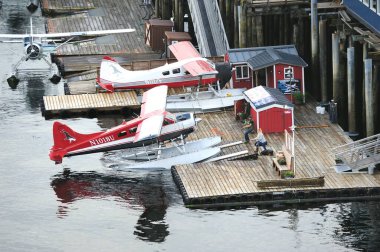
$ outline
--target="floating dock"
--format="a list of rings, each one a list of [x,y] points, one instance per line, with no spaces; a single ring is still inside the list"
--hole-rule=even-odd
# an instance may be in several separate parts
[[[272,156],[259,156],[257,160],[223,160],[214,162],[176,166],[172,168],[173,177],[181,192],[185,205],[189,207],[211,207],[235,205],[290,203],[337,200],[358,200],[380,198],[380,174],[354,173],[337,174],[334,169],[335,161],[331,149],[342,144],[352,142],[337,124],[331,124],[328,119],[328,115],[316,114],[314,103],[295,106],[295,123],[299,128],[295,130],[295,179],[281,179],[277,172],[273,167]],[[236,121],[232,111],[204,114],[196,132],[189,135],[189,139],[215,136],[220,135],[224,141],[229,142],[243,139],[243,135],[240,122]],[[280,150],[285,138],[282,133],[266,134],[269,147],[275,150]],[[239,151],[245,147],[253,154],[253,142],[239,147],[234,151]]]
[[[94,116],[98,113],[103,112],[131,110],[132,109],[137,109],[140,107],[140,103],[138,102],[136,92],[132,91],[127,92],[105,93],[92,94],[72,95],[50,96],[43,96],[43,105],[41,108],[42,114],[47,118],[57,116],[66,116],[70,114],[87,114],[90,116]]]

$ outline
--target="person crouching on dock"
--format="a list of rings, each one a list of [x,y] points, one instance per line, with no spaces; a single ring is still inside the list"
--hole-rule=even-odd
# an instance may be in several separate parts
[[[266,148],[267,142],[263,133],[262,134],[262,130],[263,129],[259,128],[257,136],[253,139],[256,141],[255,144],[256,148],[256,152],[258,152],[259,145],[260,147],[261,145],[264,149],[265,152],[266,150]]]

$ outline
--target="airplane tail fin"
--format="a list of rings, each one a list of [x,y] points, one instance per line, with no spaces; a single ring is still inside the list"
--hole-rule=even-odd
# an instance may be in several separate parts
[[[100,72],[99,77],[97,81],[98,85],[110,92],[114,92],[113,84],[111,83],[123,83],[125,78],[127,77],[130,72],[119,65],[116,61],[116,60],[109,56],[105,56],[102,60],[100,68]]]
[[[90,134],[82,134],[77,132],[73,130],[68,126],[57,121],[53,125],[53,136],[54,144],[51,149],[49,155],[50,159],[58,164],[62,162],[62,158],[70,151],[75,149],[75,145],[87,139],[94,137],[94,136],[103,133],[101,132]]]

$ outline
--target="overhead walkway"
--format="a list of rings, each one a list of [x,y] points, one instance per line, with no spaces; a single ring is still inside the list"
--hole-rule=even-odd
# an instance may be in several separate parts
[[[199,48],[200,53],[205,57],[216,56],[220,56],[225,54],[229,48],[228,41],[225,32],[222,19],[220,13],[217,0],[188,0],[188,3],[192,18],[193,25]]]
[[[344,145],[337,147],[332,150],[335,156],[336,164],[335,168],[337,172],[343,172],[348,171],[357,172],[365,168],[368,168],[368,172],[372,174],[375,165],[380,163],[380,134],[379,134]]]

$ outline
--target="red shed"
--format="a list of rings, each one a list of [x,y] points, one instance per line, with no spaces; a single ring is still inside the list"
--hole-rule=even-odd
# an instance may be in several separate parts
[[[255,123],[256,130],[260,128],[262,129],[263,133],[268,133],[283,132],[286,128],[289,132],[291,127],[294,125],[294,114],[293,112],[294,106],[285,96],[279,89],[271,88],[263,86],[259,86],[245,91],[244,93],[246,101],[251,105],[250,112],[252,119]]]
[[[232,86],[236,88],[244,87],[249,88],[261,85],[280,89],[287,97],[290,101],[292,93],[297,92],[305,93],[304,72],[304,68],[307,64],[299,55],[294,45],[283,45],[279,46],[273,46],[249,48],[232,49],[228,50],[224,60],[230,62],[235,70],[232,77]]]

